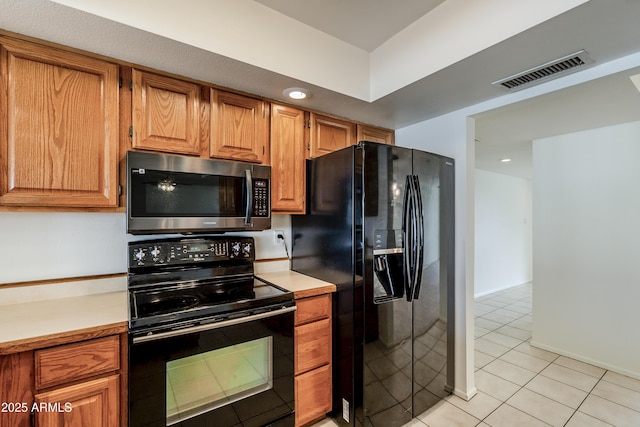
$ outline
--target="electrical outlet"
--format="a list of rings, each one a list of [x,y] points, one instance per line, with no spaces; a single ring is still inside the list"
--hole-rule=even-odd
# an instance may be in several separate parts
[[[284,230],[275,230],[274,228],[273,233],[274,245],[276,245],[276,246],[284,243]],[[283,236],[281,238],[277,237],[279,236]]]

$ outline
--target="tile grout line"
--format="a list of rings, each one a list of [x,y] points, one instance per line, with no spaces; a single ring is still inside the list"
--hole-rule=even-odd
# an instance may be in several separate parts
[[[591,389],[587,393],[585,397],[584,397],[571,416],[564,425],[566,426],[566,425],[575,415],[579,410],[580,408],[592,393],[595,388],[600,382],[604,376],[608,371],[609,370],[605,370],[605,371]],[[602,420],[598,418],[588,414],[584,414],[599,420],[606,424],[609,424],[604,420]],[[572,368],[567,368],[570,369]],[[575,371],[578,372],[580,371]]]
[[[492,361],[475,370],[476,373],[482,370],[488,365],[496,360],[500,359],[504,362],[528,371],[526,368],[519,366],[501,358],[510,351],[514,350],[520,353],[543,361],[548,362],[544,369],[539,372],[522,386],[507,379],[497,376],[499,378],[519,387],[517,391],[512,394],[508,399],[504,401],[496,408],[483,418],[480,422],[484,422],[488,417],[505,404],[517,410],[519,410],[506,402],[523,389],[532,381],[536,378],[541,375],[546,378],[559,382],[567,386],[576,388],[574,386],[542,374],[542,371],[553,364],[570,370],[574,372],[590,376],[598,381],[587,391],[585,396],[580,402],[575,409],[563,403],[530,389],[527,390],[538,395],[551,400],[573,411],[567,420],[563,425],[567,425],[579,410],[584,403],[602,381],[609,382],[603,378],[610,370],[606,370],[599,376],[594,376],[570,367],[555,362],[562,356],[557,354],[552,361],[548,361],[540,358],[533,355],[517,349],[522,343],[529,342],[530,344],[531,337],[513,347],[503,346],[510,349],[496,357],[478,350],[475,350],[492,358]],[[495,332],[508,337],[515,338],[497,331],[502,328],[527,316],[532,316],[532,311],[528,313],[521,313],[521,316],[507,323],[499,322],[489,319],[484,319],[497,323],[503,323],[494,329],[480,327],[489,331],[473,339],[476,340],[484,337],[490,333]],[[515,301],[507,303],[501,307],[497,307],[490,304],[484,303],[485,306],[495,307],[495,309],[474,317],[475,319],[482,318],[487,314],[503,309],[508,310],[506,306],[520,302],[525,301],[531,297],[524,297]],[[616,404],[635,412],[640,412],[625,405],[594,394],[596,396],[611,403]],[[609,383],[631,391],[635,391],[619,384],[611,382]],[[544,423],[544,421],[527,412],[521,411],[524,413]],[[520,329],[516,326],[511,325],[511,327],[531,333],[529,330]],[[493,341],[485,339],[485,340],[498,345],[502,345]],[[594,418],[606,423],[606,420],[601,420],[596,417],[592,417]],[[489,296],[485,301],[491,299]],[[492,372],[484,371],[490,373]]]

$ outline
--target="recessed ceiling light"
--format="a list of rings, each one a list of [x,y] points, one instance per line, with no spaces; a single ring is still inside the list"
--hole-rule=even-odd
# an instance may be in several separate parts
[[[303,88],[295,87],[291,88],[288,88],[283,91],[283,94],[288,97],[294,99],[299,100],[307,98],[309,95],[309,91]]]
[[[501,161],[499,162],[506,163],[510,162],[513,160],[510,158],[503,158],[499,160]]]

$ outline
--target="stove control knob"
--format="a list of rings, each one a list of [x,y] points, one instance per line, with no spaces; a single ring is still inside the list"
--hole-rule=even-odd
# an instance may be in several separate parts
[[[146,254],[144,250],[145,249],[139,249],[135,250],[133,255],[135,260],[139,263],[137,264],[141,264],[145,261],[144,260]]]
[[[245,243],[243,246],[243,253],[244,257],[250,257],[251,249],[251,244],[249,243]]]
[[[155,262],[156,261],[157,261],[161,252],[160,248],[158,246],[154,246],[152,250],[151,249],[151,254]]]
[[[239,242],[236,242],[231,245],[232,252],[231,257],[239,256],[240,252],[241,246]]]

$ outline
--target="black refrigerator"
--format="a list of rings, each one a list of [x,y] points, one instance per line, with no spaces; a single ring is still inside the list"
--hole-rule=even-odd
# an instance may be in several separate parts
[[[384,427],[402,426],[449,394],[453,388],[454,194],[454,160],[422,151],[369,142],[361,142],[356,145],[307,161],[307,215],[292,215],[292,270],[336,284],[337,290],[334,295],[333,338],[333,416],[340,425]]]

